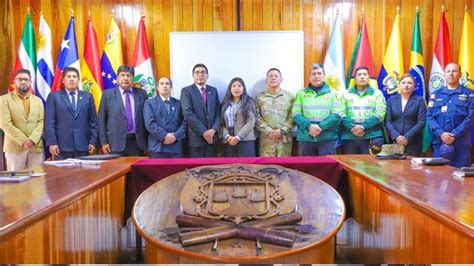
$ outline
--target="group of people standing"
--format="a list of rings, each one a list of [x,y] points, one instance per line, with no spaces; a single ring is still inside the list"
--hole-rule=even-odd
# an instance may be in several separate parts
[[[31,79],[30,73],[24,69],[17,72],[15,78],[16,90],[2,97],[2,128],[5,132],[5,151],[8,170],[21,170],[41,163],[43,159],[43,138],[53,158],[62,159],[73,158],[95,153],[98,145],[103,154],[115,153],[124,156],[143,156],[146,151],[151,158],[182,158],[186,140],[190,157],[216,157],[218,153],[217,144],[221,137],[224,144],[224,155],[230,157],[251,157],[257,155],[256,142],[258,136],[260,156],[291,156],[293,140],[293,124],[297,126],[298,153],[302,156],[321,156],[335,154],[338,143],[342,143],[343,154],[360,154],[377,153],[384,142],[384,131],[385,127],[392,141],[404,146],[407,154],[417,156],[421,154],[422,133],[426,120],[433,135],[433,155],[450,158],[452,166],[467,166],[471,165],[470,150],[470,129],[473,124],[474,92],[460,84],[461,70],[459,64],[449,63],[445,70],[446,86],[434,92],[430,97],[427,109],[423,98],[414,94],[415,79],[409,74],[401,76],[399,87],[400,93],[386,101],[381,91],[369,85],[370,76],[367,67],[358,67],[355,71],[355,86],[343,92],[332,89],[325,80],[323,65],[315,64],[310,67],[309,84],[294,97],[291,93],[281,88],[282,74],[278,68],[270,68],[266,74],[267,89],[258,94],[254,101],[247,92],[244,80],[238,77],[231,80],[221,104],[217,88],[207,84],[209,72],[205,64],[197,64],[192,68],[193,85],[182,88],[180,100],[171,97],[172,81],[165,76],[157,82],[158,96],[148,99],[145,91],[133,87],[134,68],[127,65],[120,66],[117,71],[117,88],[104,91],[97,113],[91,93],[79,90],[79,73],[77,69],[70,67],[64,69],[62,75],[63,90],[50,93],[43,113],[43,102],[30,93]]]

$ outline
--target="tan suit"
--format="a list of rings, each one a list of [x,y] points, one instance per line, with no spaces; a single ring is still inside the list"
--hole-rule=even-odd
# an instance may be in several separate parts
[[[5,153],[7,161],[8,170],[23,170],[18,168],[19,162],[12,162],[12,160],[24,160],[23,164],[25,168],[29,168],[35,165],[39,164],[39,158],[43,159],[43,143],[42,136],[44,121],[44,109],[42,101],[39,97],[33,95],[29,95],[30,109],[28,117],[26,117],[24,107],[20,98],[16,92],[11,92],[1,97],[0,106],[1,114],[1,126],[5,134],[5,138],[3,150]],[[31,139],[35,144],[31,149],[27,150],[21,145],[27,138]],[[21,158],[17,157],[21,154]]]

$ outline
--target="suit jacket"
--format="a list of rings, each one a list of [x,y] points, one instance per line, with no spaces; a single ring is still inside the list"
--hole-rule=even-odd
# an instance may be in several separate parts
[[[180,101],[172,97],[170,99],[170,112],[168,113],[166,106],[161,97],[157,96],[146,101],[144,105],[143,112],[145,126],[148,132],[148,150],[151,152],[183,153],[183,143],[185,136],[186,125],[182,113]],[[175,143],[166,145],[163,141],[167,133],[174,133],[177,141]]]
[[[113,89],[105,90],[102,95],[99,110],[99,137],[101,145],[109,144],[112,152],[119,153],[125,150],[127,131],[127,120],[125,106],[123,102],[121,93],[118,87]],[[144,125],[143,114],[143,106],[148,97],[145,90],[142,89],[132,88],[132,93],[135,105],[135,121],[136,137],[137,143],[140,149],[145,150],[147,149],[147,133]]]
[[[76,111],[74,111],[67,91],[64,89],[62,90],[50,93],[47,99],[45,111],[45,119],[44,136],[46,145],[59,145],[60,151],[65,151],[69,152],[78,151],[88,151],[89,144],[98,145],[97,118],[96,109],[92,95],[88,92],[78,90]]]
[[[23,105],[19,95],[15,92],[11,92],[2,96],[1,99],[2,124],[1,126],[5,133],[3,151],[10,153],[19,153],[25,151],[25,149],[22,145],[27,138],[31,139],[36,144],[29,150],[33,152],[43,152],[43,142],[42,137],[44,122],[44,109],[42,100],[37,96],[29,94],[30,108],[28,117],[26,117]]]
[[[243,141],[252,141],[256,140],[255,127],[256,121],[256,117],[255,104],[251,102],[248,104],[253,104],[253,111],[249,111],[247,115],[247,119],[246,121],[243,113],[242,106],[239,107],[235,113],[234,118],[234,129],[235,135],[239,137]],[[229,132],[227,117],[225,115],[225,110],[223,110],[221,115],[222,119],[222,136],[225,137]],[[222,139],[224,143],[228,143],[226,139]]]
[[[390,98],[387,103],[386,122],[386,127],[389,132],[392,139],[394,140],[401,135],[407,138],[409,144],[404,148],[407,154],[415,156],[419,156],[421,152],[422,136],[422,131],[424,127],[426,118],[426,106],[422,97],[412,94],[406,104],[404,111],[402,111],[402,104],[401,95],[398,94]]]
[[[207,100],[207,105],[205,105],[198,88],[195,84],[182,88],[181,95],[181,104],[185,120],[188,126],[187,133],[189,144],[192,147],[206,146],[208,144],[203,137],[204,132],[212,128],[216,130],[216,134],[214,135],[213,144],[217,143],[218,134],[220,127],[220,104],[217,89],[214,87],[206,85]]]

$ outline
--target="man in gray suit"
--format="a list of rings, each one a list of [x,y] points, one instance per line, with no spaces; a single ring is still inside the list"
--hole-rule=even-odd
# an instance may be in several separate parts
[[[220,104],[217,89],[212,86],[206,85],[208,77],[208,68],[203,64],[196,64],[193,68],[193,74],[194,84],[183,88],[181,92],[181,104],[184,117],[188,126],[187,134],[188,138],[190,157],[217,157],[217,142],[218,132],[220,128]]]
[[[99,138],[102,150],[104,154],[108,154],[112,153],[124,156],[143,156],[147,146],[147,133],[144,126],[143,113],[143,108],[144,104],[147,99],[147,95],[145,91],[141,89],[133,88],[134,68],[128,65],[121,65],[117,71],[117,78],[118,86],[113,89],[105,90],[101,98],[99,110]]]

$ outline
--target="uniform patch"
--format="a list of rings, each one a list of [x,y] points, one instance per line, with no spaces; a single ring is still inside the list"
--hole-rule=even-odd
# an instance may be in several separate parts
[[[458,99],[462,101],[466,101],[467,99],[467,95],[463,94],[462,94],[458,96]]]
[[[429,107],[433,107],[434,105],[434,101],[429,101],[428,106]]]
[[[447,112],[448,108],[448,107],[449,106],[445,105],[441,107],[441,112]]]

